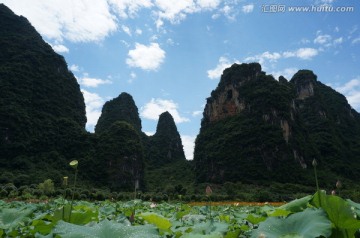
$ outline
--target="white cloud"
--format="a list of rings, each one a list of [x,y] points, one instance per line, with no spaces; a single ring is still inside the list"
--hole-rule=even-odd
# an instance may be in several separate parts
[[[198,4],[200,8],[210,9],[214,9],[217,8],[221,1],[222,0],[197,0],[197,4]]]
[[[310,40],[309,40],[305,38],[304,38],[302,39],[301,39],[300,43],[302,44],[306,44],[310,43]]]
[[[286,69],[279,71],[269,73],[271,74],[276,78],[274,79],[278,79],[280,75],[284,77],[288,80],[290,80],[292,77],[298,70],[297,68],[286,68]]]
[[[195,117],[200,116],[198,115],[202,115],[203,111],[199,111],[201,110],[192,112],[192,116]]]
[[[131,72],[130,74],[130,78],[128,79],[128,83],[132,83],[136,78],[137,76],[135,72]]]
[[[147,119],[156,120],[158,120],[160,114],[167,111],[173,116],[175,122],[178,123],[186,122],[191,121],[187,118],[183,117],[181,117],[179,112],[178,111],[178,105],[174,102],[171,100],[160,99],[156,99],[152,98],[150,102],[146,103],[141,109],[141,116]]]
[[[69,69],[73,72],[79,72],[80,70],[78,65],[72,64]]]
[[[280,53],[276,52],[272,53],[267,51],[261,54],[245,58],[245,60],[243,61],[250,62],[256,62],[254,61],[261,63],[259,64],[263,64],[267,61],[271,62],[275,62],[283,56]]]
[[[155,133],[155,131],[144,131],[144,133],[148,136],[153,136]]]
[[[61,42],[65,39],[75,42],[79,42],[100,41],[117,29],[116,19],[114,15],[111,14],[107,1],[95,1],[79,0],[75,1],[67,0],[56,0],[50,1],[42,0],[32,1],[30,4],[28,0],[19,0],[15,1],[11,0],[3,0],[2,2],[12,9],[16,14],[25,16],[40,33],[47,38]]]
[[[129,51],[128,54],[128,58],[126,59],[126,63],[131,67],[136,67],[140,68],[144,70],[157,70],[163,62],[165,58],[165,51],[160,48],[159,44],[155,43],[152,43],[148,46],[137,43],[135,45],[135,49]]]
[[[345,95],[349,103],[352,107],[358,111],[360,111],[360,76],[356,77],[358,78],[353,79],[341,86],[335,88],[336,90]]]
[[[314,43],[324,45],[324,44],[328,44],[331,40],[333,38],[329,35],[319,35],[314,39]]]
[[[340,38],[335,39],[333,43],[334,45],[341,44],[343,41],[343,37],[338,37]]]
[[[286,58],[297,58],[303,60],[309,60],[316,56],[319,52],[317,49],[313,48],[300,48],[298,49],[293,51],[277,52],[271,52],[267,51],[261,54],[260,54],[253,56],[246,57],[243,61],[246,62],[258,62],[262,65],[265,70],[266,67],[266,63],[268,62],[272,63],[276,62],[281,59]],[[277,75],[278,71],[273,74]]]
[[[121,26],[123,27],[121,27],[124,32],[128,35],[131,36],[132,34],[130,28],[124,25]]]
[[[58,53],[68,53],[69,51],[69,50],[66,46],[59,44],[55,45],[51,45],[54,51]]]
[[[227,58],[222,56],[222,57],[219,58],[219,61],[217,65],[214,69],[211,69],[207,71],[208,78],[213,79],[219,79],[222,74],[224,69],[229,67],[233,64]]]
[[[294,57],[304,60],[308,60],[318,55],[318,50],[313,48],[301,48],[295,51],[287,51],[283,53],[283,57],[287,58]]]
[[[360,37],[356,38],[352,40],[352,44],[360,43]]]
[[[119,41],[126,47],[129,48],[130,46],[130,45],[127,41],[123,40]]]
[[[245,13],[249,13],[253,12],[254,8],[254,4],[247,4],[249,5],[244,5],[242,8],[242,12]]]
[[[154,3],[158,9],[153,11],[156,16],[157,16],[156,25],[158,29],[164,25],[164,19],[174,24],[178,23],[185,19],[187,15],[203,11],[213,10],[217,8],[221,2],[221,0],[180,0],[182,1],[176,0],[155,0]]]
[[[138,28],[135,30],[135,32],[137,35],[141,35],[142,34],[142,30]]]
[[[173,40],[174,39],[168,38],[166,41],[166,43],[170,45],[174,45],[175,44]]]
[[[87,122],[86,126],[87,130],[92,131],[94,131],[94,127],[96,124],[101,114],[101,109],[104,103],[104,99],[98,95],[99,94],[89,92],[85,90],[82,90],[86,106],[86,110]]]
[[[139,11],[144,8],[151,8],[153,5],[151,0],[107,0],[120,16],[122,18],[133,18],[137,16],[138,12]]]
[[[182,143],[184,147],[185,156],[187,160],[193,160],[193,155],[194,151],[195,143],[196,136],[182,135],[181,136]]]
[[[161,10],[157,13],[159,17],[159,19],[164,19],[168,20],[172,23],[178,23],[182,20],[186,18],[186,14],[188,13],[192,13],[196,11],[196,6],[193,0],[180,0],[182,1],[176,0],[155,0],[155,5]]]
[[[99,79],[95,78],[90,78],[86,73],[82,78],[78,78],[78,81],[82,86],[95,88],[102,84],[112,84],[112,81],[108,80]]]
[[[225,14],[223,15],[229,19],[229,20],[234,21],[236,17],[236,14],[233,7],[228,5],[225,5],[221,10],[220,8],[220,13]]]

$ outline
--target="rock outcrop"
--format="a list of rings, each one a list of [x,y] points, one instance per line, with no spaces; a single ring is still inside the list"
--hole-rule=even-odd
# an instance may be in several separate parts
[[[284,77],[280,77],[278,81],[261,70],[261,66],[255,62],[250,64],[235,64],[225,70],[216,89],[211,93],[204,110],[200,133],[196,140],[194,158],[197,182],[254,181],[264,180],[284,182],[297,182],[301,180],[307,181],[312,175],[307,168],[311,167],[311,161],[315,158],[322,163],[322,169],[333,176],[341,176],[353,179],[360,174],[354,168],[360,165],[360,115],[350,107],[345,97],[317,80],[317,76],[311,70],[300,70],[288,82]]]

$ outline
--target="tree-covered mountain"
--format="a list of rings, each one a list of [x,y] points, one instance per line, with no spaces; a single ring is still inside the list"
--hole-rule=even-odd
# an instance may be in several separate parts
[[[137,162],[133,163],[136,168],[137,173],[136,177],[141,179],[142,188],[151,189],[165,189],[170,190],[174,188],[173,184],[179,185],[186,184],[180,179],[186,177],[192,180],[193,176],[192,166],[186,161],[183,148],[182,141],[173,118],[169,112],[165,112],[160,115],[155,135],[148,136],[141,131],[141,121],[139,116],[138,109],[131,95],[122,92],[118,97],[109,101],[104,104],[101,115],[96,126],[95,135],[99,136],[100,145],[96,151],[102,151],[98,156],[97,162],[102,163],[113,157],[120,164],[116,167],[121,167],[123,163],[121,157],[125,157],[117,154],[120,151],[128,150],[129,153],[132,151],[128,149],[129,144],[125,143],[126,139],[120,132],[114,132],[113,124],[120,123],[126,123],[134,129],[138,135],[141,141],[138,145],[138,154],[142,154],[145,156],[137,156]],[[117,136],[122,137],[110,143]],[[135,168],[127,166],[131,172]],[[108,166],[109,162],[105,162],[104,167]],[[99,174],[96,170],[91,174]],[[167,176],[170,171],[173,176]],[[131,136],[127,139],[132,142]],[[105,137],[107,142],[102,142]],[[113,145],[108,148],[108,144]],[[133,151],[136,147],[131,147]],[[127,159],[131,156],[126,155]],[[128,181],[132,181],[129,177]],[[184,180],[188,183],[190,181]]]
[[[199,183],[247,182],[266,184],[273,182],[311,185],[313,177],[311,163],[315,157],[318,161],[319,174],[323,183],[333,182],[334,178],[344,178],[355,181],[360,174],[356,168],[360,165],[360,115],[350,107],[344,96],[318,81],[315,74],[308,70],[301,70],[288,82],[283,76],[277,80],[263,72],[259,64],[235,64],[224,71],[218,86],[207,100],[200,131],[196,143],[193,163],[185,159],[182,141],[173,118],[167,111],[160,115],[155,135],[149,136],[142,132],[138,109],[131,95],[124,93],[105,103],[94,133],[90,133],[85,130],[86,117],[84,99],[74,75],[69,71],[63,57],[55,53],[24,17],[17,16],[4,5],[0,5],[0,184],[13,183],[17,186],[28,184],[36,184],[50,178],[59,186],[64,176],[68,176],[73,172],[67,163],[74,159],[79,160],[79,175],[82,186],[107,188],[112,191],[128,191],[133,189],[135,181],[139,180],[141,189],[170,194],[184,194],[186,189],[191,189],[194,180]],[[227,183],[227,191],[232,187]]]
[[[64,171],[62,164],[71,159],[83,156],[87,147],[87,134],[85,130],[86,117],[84,99],[74,75],[68,70],[67,65],[63,57],[55,53],[49,44],[44,42],[42,38],[24,17],[16,15],[4,5],[0,3],[0,120],[0,170],[2,175],[11,167],[13,179],[24,182],[28,178],[42,179],[46,176],[49,176],[47,167],[52,168],[59,166],[57,171]],[[45,169],[44,173],[34,176],[34,171],[39,168]],[[3,176],[5,180],[10,178]],[[43,164],[44,160],[49,163]]]
[[[156,133],[152,136],[148,137],[147,145],[147,162],[151,167],[155,167],[180,160],[185,160],[185,156],[182,143],[181,138],[176,126],[175,122],[173,118],[169,112],[164,112],[159,116],[159,120],[157,126]]]
[[[123,92],[118,97],[111,100],[105,103],[102,109],[102,112],[100,117],[95,128],[95,133],[100,133],[104,131],[110,127],[114,122],[119,121],[124,121],[132,125],[137,131],[141,132],[141,121],[139,116],[138,109],[131,95],[127,93]]]
[[[272,182],[286,182],[308,184],[312,184],[313,177],[311,164],[314,158],[318,161],[321,179],[324,184],[340,177],[355,180],[360,174],[356,169],[360,164],[360,115],[347,102],[345,97],[317,80],[317,76],[311,70],[299,70],[289,82],[282,76],[278,81],[271,76],[262,71],[260,65],[256,63],[250,64],[235,64],[224,71],[217,87],[208,99],[204,110],[200,133],[196,140],[194,156],[196,178],[197,182],[212,182],[239,181],[267,183]]]

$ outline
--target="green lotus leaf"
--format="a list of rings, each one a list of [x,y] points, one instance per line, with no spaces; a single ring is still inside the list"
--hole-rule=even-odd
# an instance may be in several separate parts
[[[311,209],[309,208],[301,212],[291,215],[286,218],[269,217],[266,221],[262,222],[257,229],[253,231],[251,237],[254,238],[262,237],[271,238],[313,238],[321,236],[325,237],[329,237],[331,234],[331,222],[327,218],[326,213],[321,209]]]
[[[204,222],[196,224],[192,227],[192,231],[189,233],[194,234],[201,234],[212,235],[216,235],[220,234],[222,237],[228,230],[228,226],[230,226],[226,223],[220,222],[206,221],[208,222]]]
[[[354,203],[350,203],[346,201],[340,197],[332,195],[327,195],[323,193],[316,193],[311,203],[315,206],[324,209],[332,223],[334,224],[336,229],[350,229],[351,231],[354,229],[360,229],[360,221],[356,219],[355,212],[351,207],[357,205]]]
[[[28,217],[33,211],[33,209],[23,209],[9,208],[5,208],[1,210],[0,215],[0,229],[5,229],[3,230],[10,229],[11,229],[18,226],[20,222],[21,222],[28,218]]]
[[[311,195],[309,195],[299,199],[296,199],[290,202],[279,207],[278,209],[286,210],[294,213],[303,211],[304,210],[308,207],[309,201],[314,197]]]
[[[151,224],[155,225],[157,227],[161,230],[169,230],[169,229],[172,225],[170,221],[164,217],[155,213],[151,213],[150,212],[146,213],[143,213],[139,215],[141,217],[146,221]]]
[[[89,226],[84,226],[76,225],[62,221],[59,221],[53,231],[54,234],[59,235],[63,238],[78,238],[80,237],[95,238],[124,237],[129,238],[158,238],[160,237],[155,227],[151,225],[135,226],[127,226],[117,223],[106,220],[104,220],[91,227]]]

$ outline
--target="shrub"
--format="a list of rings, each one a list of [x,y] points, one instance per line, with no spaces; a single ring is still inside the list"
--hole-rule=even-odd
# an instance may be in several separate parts
[[[8,192],[4,189],[1,189],[0,192],[0,198],[6,198],[8,196]]]
[[[50,179],[45,180],[42,184],[41,182],[38,186],[38,189],[42,191],[43,193],[43,194],[47,195],[51,195],[55,192],[54,185],[53,181]]]

